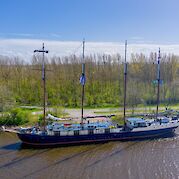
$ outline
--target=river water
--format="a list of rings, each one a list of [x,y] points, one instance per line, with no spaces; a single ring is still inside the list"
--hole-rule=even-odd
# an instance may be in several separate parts
[[[162,139],[128,142],[112,142],[101,144],[95,144],[78,146],[64,147],[40,149],[25,148],[20,142],[15,134],[0,132],[0,179],[16,179],[24,178],[43,179],[47,178],[54,179],[98,179],[170,179],[179,179],[179,129],[177,129],[175,137]]]

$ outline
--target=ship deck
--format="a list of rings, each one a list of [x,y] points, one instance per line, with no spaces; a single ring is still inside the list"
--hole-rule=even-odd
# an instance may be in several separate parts
[[[132,131],[136,132],[134,131],[138,132],[136,131],[149,131],[153,130],[162,129],[173,127],[178,127],[179,125],[179,123],[175,122],[176,123],[168,123],[164,124],[166,123],[161,124],[157,123],[159,124],[154,124],[150,126],[144,127],[134,128]]]

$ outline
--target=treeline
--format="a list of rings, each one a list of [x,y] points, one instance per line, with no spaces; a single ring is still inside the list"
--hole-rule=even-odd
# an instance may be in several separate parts
[[[42,61],[41,56],[33,57],[30,63],[25,63],[25,61],[17,57],[13,58],[4,57],[0,56],[0,110],[3,111],[14,105],[42,105],[42,98],[41,61]],[[85,105],[90,107],[101,106],[123,106],[123,58],[118,54],[114,55],[93,55],[85,57],[86,71],[85,100]],[[56,105],[72,107],[79,107],[81,104],[81,87],[79,80],[81,73],[81,68],[82,58],[75,56],[69,56],[67,57],[54,57],[50,59],[46,59],[47,79],[47,97],[49,106]],[[127,91],[127,105],[133,107],[139,104],[145,105],[156,104],[156,85],[154,80],[156,80],[156,55],[152,52],[149,57],[142,54],[132,54],[128,64]],[[160,95],[161,103],[167,105],[179,102],[179,57],[174,55],[162,55],[161,64],[161,78],[163,81],[161,85]]]

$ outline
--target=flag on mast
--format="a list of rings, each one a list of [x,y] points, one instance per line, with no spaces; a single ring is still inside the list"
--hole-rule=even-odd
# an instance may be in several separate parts
[[[84,73],[83,72],[80,78],[80,84],[84,86],[86,82],[86,78]]]

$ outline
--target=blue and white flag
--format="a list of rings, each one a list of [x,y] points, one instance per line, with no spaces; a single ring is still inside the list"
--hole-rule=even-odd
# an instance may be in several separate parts
[[[80,83],[81,85],[85,85],[86,81],[86,78],[84,74],[82,74],[82,76],[80,78]]]

